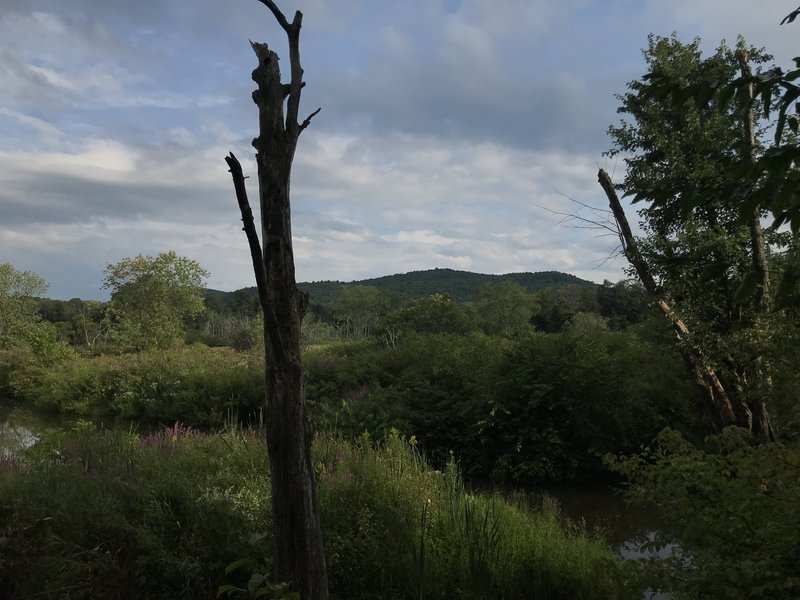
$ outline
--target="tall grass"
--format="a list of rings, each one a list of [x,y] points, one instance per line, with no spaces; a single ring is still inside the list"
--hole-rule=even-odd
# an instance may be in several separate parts
[[[123,432],[91,432],[85,423],[77,433],[51,432],[12,468],[0,467],[0,589],[2,598],[50,597],[101,598],[214,598],[221,584],[244,584],[230,579],[248,574],[225,574],[226,565],[253,554],[252,539],[263,540],[259,548],[264,563],[269,563],[271,527],[268,464],[263,436],[252,430],[231,429],[211,436],[178,424],[143,437]],[[554,507],[533,513],[495,496],[475,495],[465,490],[452,462],[443,473],[429,468],[412,443],[394,433],[381,445],[364,438],[352,443],[324,436],[315,441],[314,454],[332,597],[338,599],[619,598],[636,597],[627,587],[624,568],[602,543],[565,526]]]
[[[17,396],[49,411],[99,419],[135,419],[152,422],[173,422],[178,419],[190,419],[193,425],[218,426],[233,412],[244,418],[250,414],[257,414],[263,402],[263,367],[257,358],[225,348],[184,347],[116,356],[76,357],[44,368],[33,365],[14,374],[12,378],[12,385]]]

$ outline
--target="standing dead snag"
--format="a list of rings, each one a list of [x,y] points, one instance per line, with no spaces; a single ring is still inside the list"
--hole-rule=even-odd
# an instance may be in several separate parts
[[[277,54],[265,44],[250,42],[259,62],[252,75],[259,88],[252,93],[259,110],[259,136],[253,140],[257,159],[263,247],[259,241],[247,195],[241,165],[232,153],[225,159],[230,169],[251,254],[264,321],[267,443],[270,461],[274,550],[274,577],[279,581],[288,581],[304,600],[327,600],[328,585],[311,454],[311,434],[305,397],[307,375],[301,361],[300,342],[300,325],[307,306],[307,296],[297,289],[291,236],[290,181],[291,168],[298,138],[318,110],[299,124],[298,117],[303,72],[299,56],[299,36],[303,14],[298,10],[290,24],[272,0],[260,0],[272,13],[288,36],[291,73],[290,83],[282,84]]]

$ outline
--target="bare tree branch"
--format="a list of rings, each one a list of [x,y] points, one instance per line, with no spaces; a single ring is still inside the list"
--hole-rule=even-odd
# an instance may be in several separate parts
[[[235,192],[242,217],[243,227],[247,238],[252,260],[259,298],[270,332],[269,339],[274,352],[279,356],[283,353],[283,347],[277,317],[272,306],[268,301],[267,278],[262,256],[262,250],[255,225],[252,211],[247,194],[242,167],[235,155],[231,152],[225,159],[233,180]]]
[[[262,3],[269,8],[280,25],[288,34],[291,27],[285,16],[276,4],[271,0],[258,0]],[[295,15],[295,20],[297,20],[297,15]]]
[[[794,22],[796,18],[800,15],[800,7],[799,7],[793,11],[783,18],[779,25],[787,24]]]
[[[576,213],[566,213],[545,207],[538,204],[533,205],[552,214],[563,217],[557,222],[560,225],[571,228],[596,229],[604,229],[616,235],[618,231],[613,225],[613,222],[609,220],[599,221],[583,217]],[[574,220],[590,224],[590,226],[568,226],[564,224]],[[583,204],[582,203],[575,201],[579,204]],[[591,208],[587,205],[584,206]]]
[[[582,207],[586,208],[595,212],[609,214],[613,214],[610,210],[601,208],[595,207],[583,202],[576,199],[562,192],[558,192],[561,196]]]
[[[321,111],[321,107],[320,107],[310,114],[303,122],[300,126],[299,128],[299,132],[301,132],[306,128],[308,127],[310,123],[314,116],[315,116]]]

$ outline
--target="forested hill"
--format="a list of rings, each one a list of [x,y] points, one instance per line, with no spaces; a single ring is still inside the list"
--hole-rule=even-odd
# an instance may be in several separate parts
[[[309,293],[312,304],[323,305],[334,302],[341,286],[371,286],[396,295],[405,300],[431,295],[437,293],[448,294],[458,301],[470,301],[475,299],[478,289],[485,284],[512,281],[531,293],[544,289],[572,285],[593,289],[598,285],[573,275],[555,271],[514,273],[499,275],[477,273],[443,268],[438,268],[348,282],[332,281],[304,282],[297,284],[300,289]],[[206,295],[226,297],[240,292],[224,292],[208,289]],[[256,287],[244,288],[255,296]]]
[[[487,283],[499,283],[503,281],[512,281],[531,293],[547,288],[573,284],[594,288],[596,284],[562,272],[552,271],[532,273],[528,272],[499,275],[484,274],[445,268],[441,269],[433,269],[386,276],[353,282],[348,285],[368,285],[397,295],[404,299],[409,299],[426,296],[437,293],[448,294],[458,301],[473,301],[480,287]],[[299,288],[309,292],[311,296],[321,297],[328,289],[335,290],[341,284],[337,282],[300,283]]]

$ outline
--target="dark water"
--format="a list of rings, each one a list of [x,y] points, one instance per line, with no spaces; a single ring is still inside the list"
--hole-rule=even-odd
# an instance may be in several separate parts
[[[669,545],[656,551],[642,549],[644,544],[653,542],[657,532],[662,528],[663,524],[655,511],[629,506],[623,501],[620,493],[610,488],[555,488],[532,493],[533,502],[541,502],[542,497],[550,497],[557,503],[562,512],[589,532],[601,535],[623,560],[635,560],[645,558],[667,558],[674,549]],[[649,600],[671,600],[668,594],[648,590],[644,592],[643,598]]]
[[[638,536],[660,528],[661,524],[657,515],[650,511],[635,508],[625,504],[620,494],[610,488],[550,488],[538,493],[534,492],[534,499],[538,495],[547,495],[554,499],[563,513],[592,533],[600,533],[612,547],[621,547]]]
[[[38,441],[41,432],[51,424],[28,410],[3,399],[0,399],[0,455],[8,456],[33,445]]]

